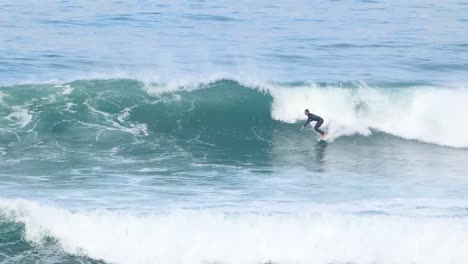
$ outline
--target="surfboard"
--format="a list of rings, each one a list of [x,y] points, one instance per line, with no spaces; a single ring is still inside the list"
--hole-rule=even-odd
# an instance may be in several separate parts
[[[327,142],[328,140],[328,136],[324,138],[320,136],[318,139],[318,142]]]
[[[321,129],[328,135],[324,138],[321,136],[319,136],[318,141],[322,141],[326,142],[329,138],[328,132],[329,134],[329,130],[328,126],[325,126]]]

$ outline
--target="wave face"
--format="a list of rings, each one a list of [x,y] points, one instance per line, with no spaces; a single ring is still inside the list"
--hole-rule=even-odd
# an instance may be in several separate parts
[[[46,84],[5,87],[0,90],[1,132],[1,141],[6,142],[26,142],[30,144],[51,140],[78,146],[88,146],[92,144],[113,144],[117,141],[132,144],[137,140],[147,137],[170,140],[177,142],[196,142],[211,146],[235,148],[239,145],[256,147],[265,143],[274,131],[281,131],[291,137],[296,135],[297,125],[304,120],[303,111],[306,107],[324,118],[332,141],[344,136],[360,135],[369,136],[376,131],[411,140],[458,148],[468,148],[468,126],[466,121],[468,94],[466,89],[447,88],[428,86],[409,86],[375,87],[363,84],[350,83],[332,84],[303,84],[289,85],[255,84],[226,79],[205,82],[201,82],[178,86],[159,84],[146,84],[132,80],[86,80],[54,85]]]
[[[95,259],[102,259],[109,263],[173,263],[177,264],[190,263],[311,263],[358,263],[363,264],[380,263],[385,264],[404,263],[463,263],[468,257],[468,245],[464,242],[468,233],[467,218],[440,218],[420,217],[412,218],[395,216],[375,215],[360,216],[351,214],[344,215],[323,209],[290,215],[226,214],[206,211],[176,212],[169,214],[138,215],[108,211],[72,212],[64,209],[21,200],[1,200],[0,207],[2,214],[1,231],[10,230],[4,238],[14,243],[24,244],[24,254],[16,259],[25,261],[35,256],[29,252],[39,249],[47,249],[48,255],[39,257],[43,260],[65,260],[83,263],[100,263],[82,256],[83,253]],[[24,233],[25,242],[21,242],[19,233]],[[67,254],[56,249],[61,247]]]

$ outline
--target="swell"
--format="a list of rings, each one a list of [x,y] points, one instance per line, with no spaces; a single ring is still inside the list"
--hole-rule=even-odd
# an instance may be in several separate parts
[[[20,142],[34,143],[52,140],[69,144],[84,145],[97,144],[112,144],[117,141],[131,144],[140,139],[163,139],[184,142],[202,142],[206,145],[234,148],[265,144],[272,133],[284,133],[290,137],[297,135],[298,124],[304,120],[303,109],[309,108],[315,113],[324,117],[332,141],[343,136],[360,135],[368,136],[377,131],[408,139],[446,146],[462,148],[468,147],[466,118],[468,109],[464,102],[468,101],[468,91],[464,89],[417,85],[396,85],[389,87],[373,87],[360,83],[321,84],[309,83],[280,84],[254,83],[226,79],[177,85],[144,83],[134,80],[111,79],[107,80],[82,80],[60,84],[24,85],[0,88],[0,112],[4,118],[0,120],[0,140],[5,143]]]

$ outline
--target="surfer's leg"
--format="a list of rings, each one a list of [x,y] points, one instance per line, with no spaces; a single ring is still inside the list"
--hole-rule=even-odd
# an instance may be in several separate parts
[[[317,122],[314,128],[315,130],[323,136],[325,134],[324,131],[321,130],[320,127],[323,123],[324,122],[323,119],[319,119],[318,121],[317,119]]]

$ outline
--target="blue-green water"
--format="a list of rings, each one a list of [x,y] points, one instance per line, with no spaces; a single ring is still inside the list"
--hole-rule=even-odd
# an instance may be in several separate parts
[[[0,263],[393,263],[465,263],[468,259],[468,164],[468,113],[466,84],[468,53],[468,2],[412,1],[328,1],[252,2],[234,1],[118,2],[24,1],[0,5],[0,248]],[[320,142],[311,127],[301,131],[305,107],[324,118],[330,139]]]

